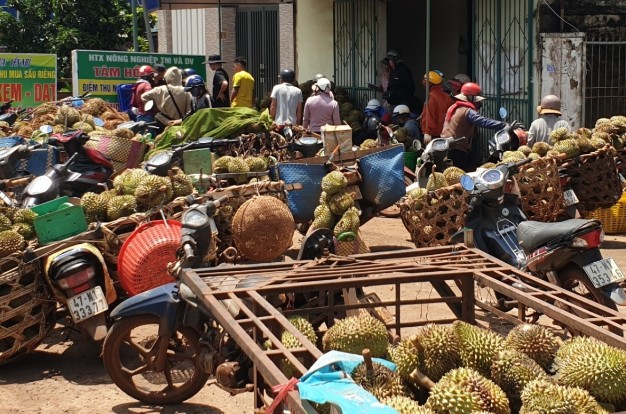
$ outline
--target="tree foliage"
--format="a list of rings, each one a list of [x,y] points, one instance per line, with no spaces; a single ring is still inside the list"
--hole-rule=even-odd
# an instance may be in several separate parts
[[[126,0],[7,0],[6,6],[18,11],[19,19],[4,11],[0,11],[0,44],[7,52],[24,53],[57,53],[59,74],[66,77],[71,74],[71,51],[75,49],[94,50],[129,50],[132,46],[132,18],[130,6]],[[145,33],[141,9],[138,8],[137,18],[139,22],[140,33]]]

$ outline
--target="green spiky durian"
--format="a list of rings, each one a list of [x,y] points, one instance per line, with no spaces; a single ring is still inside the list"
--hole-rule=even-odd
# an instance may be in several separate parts
[[[524,388],[521,394],[522,406],[520,410],[520,414],[532,414],[536,413],[557,414],[603,414],[608,413],[589,393],[579,388],[572,388],[561,386],[545,380],[538,379],[527,384]]]
[[[13,230],[6,230],[1,232],[0,233],[0,257],[5,257],[11,254],[21,250],[25,246],[25,241],[23,236],[17,232]]]
[[[567,127],[559,127],[561,128],[557,128],[550,132],[549,137],[550,142],[555,143],[562,140],[567,139],[568,136],[570,131]]]
[[[417,368],[419,368],[419,358],[417,350],[409,338],[405,338],[399,342],[396,346],[389,347],[388,353],[392,362],[396,364],[398,373],[404,380],[410,380],[410,374]]]
[[[445,178],[448,185],[452,185],[460,183],[460,179],[463,174],[465,174],[465,171],[457,167],[452,166],[447,168],[443,171],[443,174]]]
[[[67,125],[68,127],[74,124],[80,120],[80,115],[79,111],[72,107],[68,105],[62,105],[58,110],[56,116],[55,114],[54,123],[58,125]]]
[[[406,395],[406,390],[399,375],[385,366],[370,360],[371,366],[369,369],[367,362],[360,363],[352,372],[351,377],[355,382],[373,395],[379,400],[393,396]]]
[[[138,185],[140,184],[141,180],[149,175],[147,171],[138,168],[136,169],[129,169],[125,170],[113,180],[114,187],[117,193],[121,195],[133,195]]]
[[[593,149],[598,150],[604,148],[607,144],[607,142],[602,139],[597,137],[593,137],[590,141],[591,145],[592,145]]]
[[[39,215],[32,210],[27,208],[25,209],[19,209],[14,212],[12,219],[14,223],[25,223],[33,225],[34,219]]]
[[[491,363],[495,355],[503,346],[504,338],[494,333],[462,321],[454,321],[453,327],[459,342],[459,350],[462,366],[474,369],[484,376],[489,377],[491,369]]]
[[[295,316],[288,318],[289,322],[312,343],[315,344],[317,339],[313,326],[306,318],[299,316]],[[286,330],[282,333],[280,341],[287,349],[294,349],[302,347],[302,343],[289,331]],[[288,378],[296,374],[296,370],[289,361],[285,359],[283,362],[282,370]]]
[[[499,386],[476,371],[469,368],[457,368],[445,374],[436,385],[443,387],[447,385],[458,385],[471,393],[474,397],[481,410],[492,412],[496,414],[510,414],[509,400],[505,393]]]
[[[518,151],[522,152],[526,157],[532,152],[532,148],[527,145],[521,145],[523,146],[519,146]]]
[[[391,397],[388,397],[381,400],[381,403],[386,405],[396,410],[400,414],[436,414],[435,412],[423,406],[419,406],[417,402],[408,397],[404,396],[395,396]]]
[[[461,363],[460,348],[460,344],[456,334],[452,327],[448,326],[433,324],[428,324],[422,329],[418,335],[418,340],[422,349],[420,357],[421,362],[420,369],[425,374],[433,381],[437,381],[444,375],[451,370],[459,367]]]
[[[106,220],[107,205],[107,200],[105,200],[98,194],[91,192],[86,192],[81,198],[81,204],[85,211],[86,217],[88,222],[102,221]]]
[[[540,365],[528,356],[522,352],[514,349],[505,349],[498,352],[494,357],[491,368],[491,376],[494,382],[500,386],[507,394],[512,399],[519,399],[521,392],[526,385],[532,381],[538,379],[542,379],[548,381],[553,381]]]
[[[248,173],[250,170],[248,163],[243,158],[237,157],[233,157],[228,163],[228,172],[231,173]]]
[[[529,158],[533,160],[535,160],[541,158],[541,156],[539,154],[532,152],[529,154],[528,154],[527,158]]]
[[[267,166],[265,159],[261,157],[250,157],[245,159],[245,160],[249,167],[249,170],[253,172],[259,172],[266,171],[268,167]]]
[[[193,193],[194,188],[193,186],[192,179],[181,170],[177,168],[173,168],[168,174],[172,185],[173,195],[174,198],[180,197],[184,197]]]
[[[555,355],[560,346],[560,340],[547,328],[541,325],[529,324],[521,324],[513,328],[508,334],[505,340],[505,347],[511,349],[521,351],[536,362],[547,372],[551,369]]]
[[[488,162],[481,165],[480,168],[487,169],[492,169],[496,167],[496,164],[491,162]]]
[[[384,324],[377,319],[369,315],[350,317],[341,320],[327,330],[323,337],[323,347],[325,351],[336,350],[360,355],[364,349],[369,348],[373,357],[381,357],[385,354],[388,344],[388,333]]]
[[[594,149],[592,141],[588,138],[584,137],[579,137],[577,140],[580,150],[581,153],[587,153],[593,150]]]
[[[580,149],[577,141],[573,139],[566,139],[556,142],[553,147],[553,150],[558,152],[563,153],[569,158],[575,157],[580,154]]]
[[[94,127],[89,124],[89,123],[78,121],[71,126],[71,128],[77,130],[81,130],[85,133],[89,133],[94,131]]]
[[[417,200],[425,197],[428,193],[427,189],[421,188],[417,188],[412,190],[407,194],[409,198],[413,200]]]
[[[546,156],[547,157],[558,157],[561,153],[559,151],[555,151],[552,149],[551,149],[547,151]]]
[[[519,151],[505,151],[502,156],[502,162],[517,162],[522,160],[526,158],[526,156],[523,152]]]
[[[337,193],[347,186],[347,179],[341,172],[337,171],[333,171],[323,176],[321,183],[322,191],[326,192],[327,196],[331,196]]]
[[[378,145],[375,139],[366,139],[361,144],[359,148],[362,150],[370,149],[372,148],[376,148]]]
[[[312,225],[313,228],[325,228],[332,229],[336,219],[335,218],[327,204],[321,204],[314,210],[314,219]]]
[[[426,187],[427,191],[432,191],[448,186],[445,176],[441,173],[434,171],[430,174],[428,179]]]
[[[19,223],[16,223],[11,226],[11,230],[12,230],[18,233],[23,236],[25,240],[29,240],[33,238],[35,236],[35,232],[34,227],[30,224],[22,222],[17,222]]]
[[[11,221],[7,216],[3,215],[0,214],[0,232],[8,230],[10,230],[12,226],[12,222]]]
[[[215,173],[225,173],[229,172],[228,167],[230,161],[234,159],[234,157],[226,155],[225,155],[215,160],[215,161],[212,166],[214,174]]]
[[[480,402],[472,393],[461,386],[456,384],[437,383],[430,391],[430,395],[426,402],[425,407],[437,413],[471,414],[481,410]]]
[[[330,201],[330,196],[324,191],[322,191],[320,195],[319,202],[319,204],[328,204]]]
[[[611,135],[609,133],[602,131],[595,131],[592,135],[591,139],[600,139],[604,141],[605,145],[611,143],[612,141]]]
[[[112,198],[119,195],[115,189],[110,189],[112,190],[103,191],[105,192],[100,193],[100,197],[108,202]]]
[[[173,192],[171,182],[169,178],[155,175],[148,175],[141,180],[135,191],[134,195],[138,204],[150,208],[165,204],[172,200]]]
[[[337,238],[340,235],[345,232],[351,232],[356,235],[360,226],[360,222],[358,210],[354,207],[350,207],[342,216],[337,223],[334,228],[334,234]]]
[[[612,404],[619,408],[626,407],[626,351],[615,348],[597,340],[581,339],[575,338],[567,341],[557,352],[554,364],[556,371],[555,376],[559,384],[574,387],[579,387],[586,390],[599,401]]]
[[[532,152],[539,154],[542,157],[546,156],[547,153],[550,149],[550,145],[546,142],[535,142],[532,147]]]
[[[340,191],[332,196],[328,205],[332,213],[338,216],[341,216],[348,209],[354,205],[354,200],[351,194],[344,191]]]
[[[134,196],[130,195],[123,195],[119,196],[116,196],[109,199],[107,205],[107,219],[110,221],[116,220],[122,217],[126,217],[136,212],[137,206],[137,202]]]

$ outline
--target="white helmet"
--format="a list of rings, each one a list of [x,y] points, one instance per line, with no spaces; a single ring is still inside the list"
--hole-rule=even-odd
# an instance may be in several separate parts
[[[317,81],[317,86],[321,92],[326,92],[330,91],[331,87],[331,82],[326,78],[319,78]]]
[[[379,108],[380,108],[381,104],[380,103],[377,99],[372,99],[368,101],[368,102],[365,109],[368,110],[375,110]]]
[[[392,114],[394,117],[400,115],[406,114],[409,115],[410,113],[410,111],[407,105],[405,105],[401,104],[403,105],[398,105],[393,109],[393,113]]]

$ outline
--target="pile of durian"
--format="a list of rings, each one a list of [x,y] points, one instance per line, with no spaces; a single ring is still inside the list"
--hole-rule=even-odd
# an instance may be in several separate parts
[[[81,198],[81,204],[84,208],[88,222],[106,222],[129,216],[134,213],[147,211],[166,204],[178,197],[182,197],[192,194],[194,190],[191,178],[177,168],[173,168],[167,177],[163,177],[156,175],[151,175],[143,169],[127,169],[115,178],[113,183],[114,188],[99,194],[91,192],[85,193]]]
[[[337,350],[366,356],[365,361],[350,373],[352,379],[372,394],[381,402],[397,410],[399,414],[487,414],[602,414],[626,409],[626,352],[591,338],[576,337],[563,341],[544,326],[528,324],[516,326],[505,337],[477,326],[456,320],[452,325],[427,325],[416,335],[390,345],[388,331],[378,319],[368,315],[340,320],[326,331],[322,339],[323,351]],[[304,318],[298,317],[294,325],[313,343],[317,342],[313,327]],[[282,344],[289,349],[299,348],[303,345],[287,332],[282,335]],[[368,361],[369,355],[386,359],[396,364],[395,372],[376,362]],[[284,362],[282,367],[292,374],[294,369]],[[328,406],[321,406],[320,412],[328,412]]]
[[[35,238],[36,236],[33,224],[35,217],[38,215],[30,209],[2,206],[0,209],[0,259],[25,248],[27,242]]]
[[[262,181],[271,181],[271,180],[268,174],[260,175],[256,174],[252,177],[248,177],[248,173],[261,173],[268,172],[269,164],[269,158],[258,156],[248,156],[248,157],[224,155],[220,157],[214,162],[212,167],[214,173],[219,174],[224,173],[237,174],[234,179],[235,183],[238,184],[254,183]]]
[[[355,203],[352,194],[346,190],[348,181],[344,174],[336,170],[325,175],[322,179],[321,184],[322,192],[320,196],[319,203],[314,212],[314,219],[311,227],[314,229],[323,228],[327,228],[333,231],[334,236],[338,237],[345,233],[352,233],[356,238],[360,225],[359,210],[355,207]]]

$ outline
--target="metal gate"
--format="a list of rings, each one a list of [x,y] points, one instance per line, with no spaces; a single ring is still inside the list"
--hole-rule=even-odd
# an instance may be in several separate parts
[[[274,85],[278,83],[280,54],[279,47],[279,33],[278,6],[261,6],[259,7],[238,7],[236,15],[236,55],[245,57],[247,61],[247,70],[255,78],[255,95],[257,99],[262,99],[266,93],[270,93]]]
[[[533,18],[533,0],[474,0],[473,45],[473,78],[481,85],[484,96],[488,97],[481,110],[482,115],[499,120],[498,112],[500,107],[505,107],[508,111],[508,120],[518,120],[529,126],[534,117],[534,106],[532,72],[533,74],[533,41],[534,37]],[[480,134],[483,138],[474,140],[473,156],[478,160],[485,159],[488,154],[487,138],[495,132],[481,129]]]
[[[590,128],[594,126],[597,119],[600,118],[626,114],[626,41],[625,37],[613,34],[588,35],[586,43],[586,62],[585,91],[584,126]]]
[[[365,86],[376,78],[377,63],[376,39],[377,33],[376,0],[334,0],[334,80],[337,85],[346,89],[357,107],[361,108],[365,106],[368,100],[374,97],[375,93]]]

